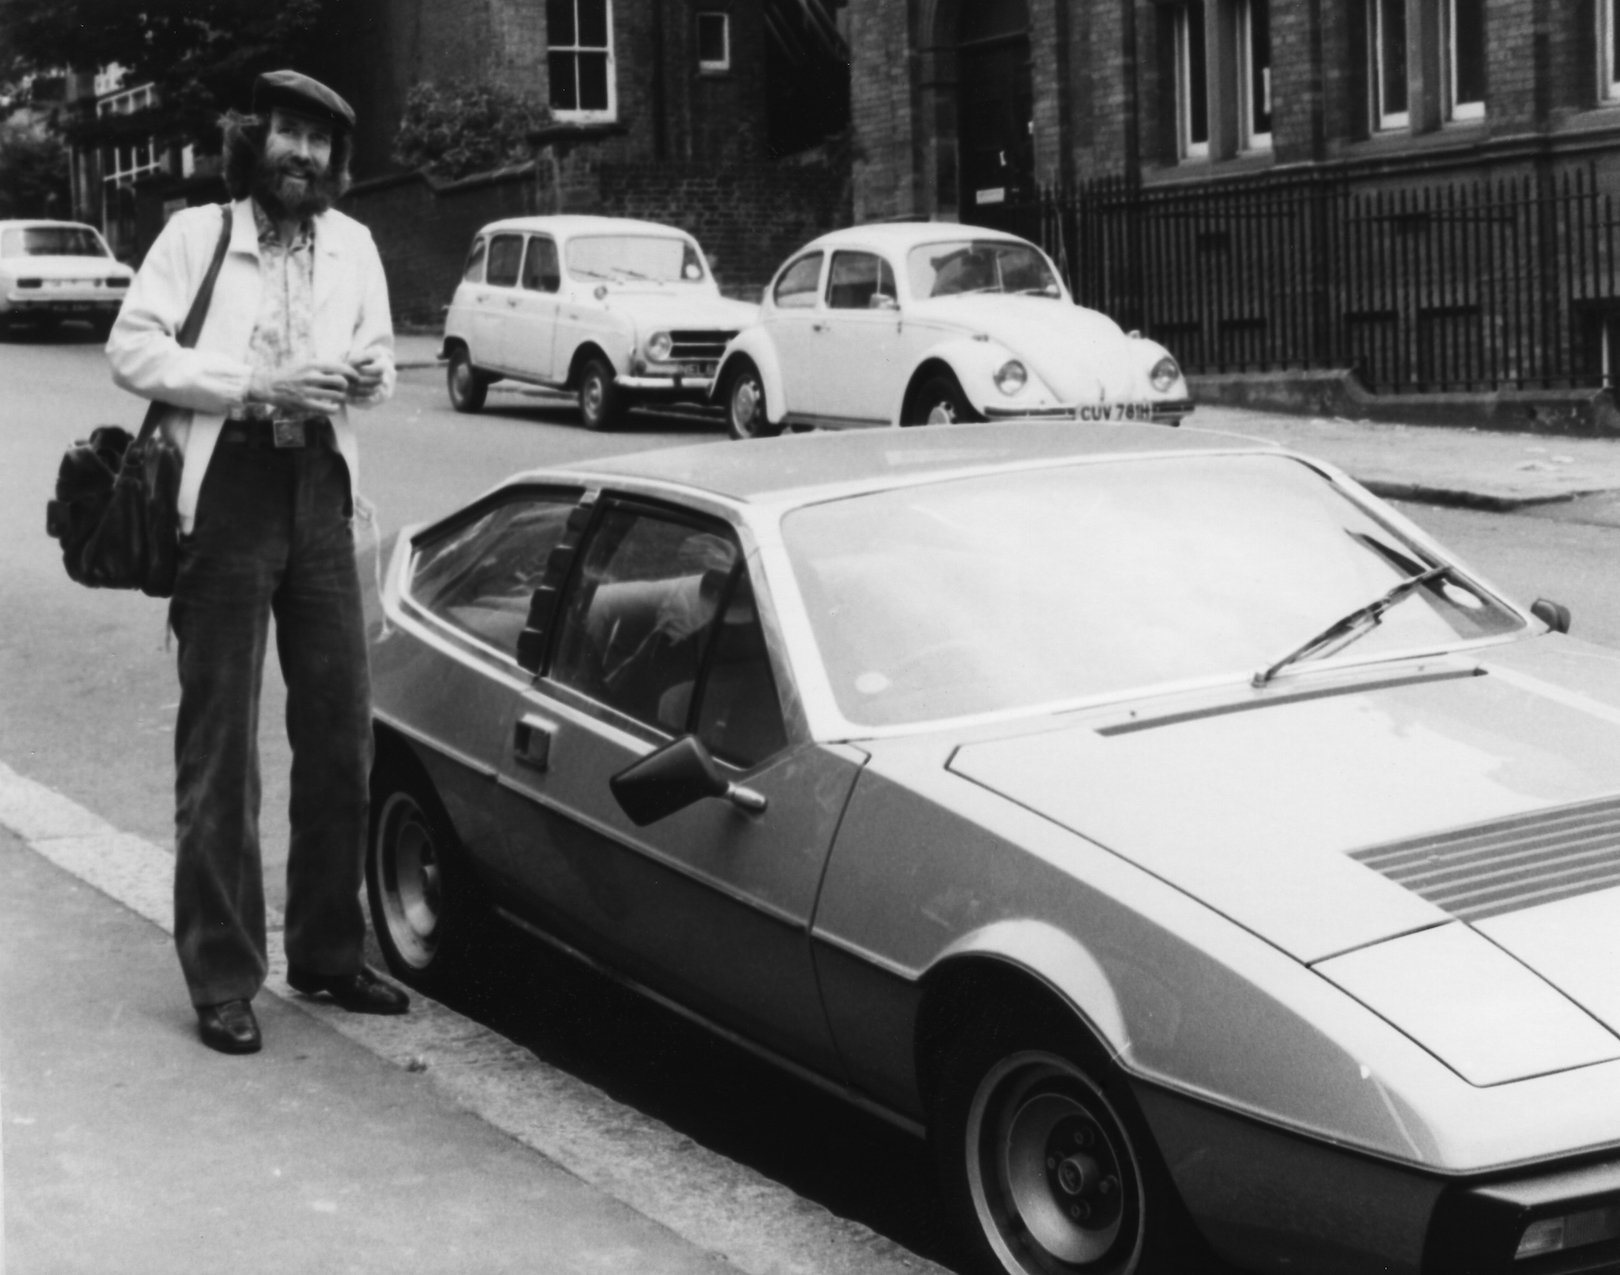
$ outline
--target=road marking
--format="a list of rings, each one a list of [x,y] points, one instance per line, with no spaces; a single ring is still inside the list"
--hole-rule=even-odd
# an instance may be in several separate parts
[[[271,971],[265,988],[397,1067],[423,1071],[449,1098],[594,1187],[705,1250],[717,1253],[752,1275],[948,1275],[942,1268],[856,1222],[843,1219],[746,1166],[736,1163],[538,1058],[517,1044],[417,992],[411,1013],[402,1019],[355,1015],[297,996],[285,983],[285,959],[278,925],[269,935]],[[0,822],[43,857],[172,934],[172,856],[165,850],[118,829],[80,805],[0,763]]]

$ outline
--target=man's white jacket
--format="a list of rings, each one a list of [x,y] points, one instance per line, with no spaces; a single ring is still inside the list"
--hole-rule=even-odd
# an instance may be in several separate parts
[[[175,339],[212,260],[222,226],[218,205],[186,209],[173,216],[152,246],[126,297],[106,348],[116,384],[140,396],[191,410],[192,416],[177,412],[167,428],[185,455],[178,504],[182,532],[191,531],[199,493],[226,414],[244,403],[250,381],[249,346],[261,304],[261,274],[257,227],[250,199],[232,204],[232,236],[195,349],[181,348]],[[386,370],[379,391],[361,406],[372,406],[391,395],[395,378],[391,319],[385,274],[369,229],[341,213],[331,210],[314,218],[313,337],[317,359],[352,362],[370,354]],[[356,440],[345,410],[332,417],[337,443],[357,491],[359,470]]]

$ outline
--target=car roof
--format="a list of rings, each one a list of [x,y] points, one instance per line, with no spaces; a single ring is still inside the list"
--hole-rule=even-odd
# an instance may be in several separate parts
[[[805,433],[743,442],[717,442],[640,452],[565,465],[553,471],[597,478],[605,484],[630,479],[677,485],[736,502],[792,503],[798,498],[824,498],[830,490],[876,490],[918,481],[1057,463],[1180,454],[1216,454],[1237,451],[1278,451],[1274,443],[1241,436],[1158,425],[1028,422],[929,426],[901,431],[883,428]]]
[[[561,237],[589,234],[620,233],[654,234],[687,238],[691,237],[687,232],[677,227],[645,220],[588,215],[563,214],[508,218],[487,224],[480,229],[479,234],[502,231],[516,231],[545,232]]]
[[[0,229],[62,227],[90,230],[95,233],[99,234],[95,227],[80,222],[49,219],[2,219],[0,223]]]
[[[997,240],[1023,243],[1028,241],[1010,233],[994,229],[951,222],[882,222],[864,224],[833,231],[806,245],[806,249],[816,247],[832,247],[852,243],[884,247],[893,250],[904,250],[921,243],[965,240]]]

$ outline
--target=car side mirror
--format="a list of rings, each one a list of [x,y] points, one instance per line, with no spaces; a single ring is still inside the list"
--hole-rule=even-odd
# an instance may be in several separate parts
[[[1569,633],[1572,614],[1567,606],[1542,598],[1535,601],[1531,608],[1531,613],[1554,631],[1560,633]]]
[[[749,813],[762,813],[766,807],[765,796],[728,781],[702,743],[694,735],[687,735],[637,761],[609,780],[609,788],[621,808],[637,827],[646,827],[706,798],[721,797]]]
[[[874,293],[869,299],[868,305],[870,309],[887,310],[897,310],[899,306],[896,298],[882,293]]]

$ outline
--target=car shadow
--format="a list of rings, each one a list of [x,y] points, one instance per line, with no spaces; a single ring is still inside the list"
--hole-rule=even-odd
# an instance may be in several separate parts
[[[31,323],[0,326],[0,342],[8,344],[101,345],[106,342],[91,323],[79,321],[66,320],[56,323],[41,324]]]

